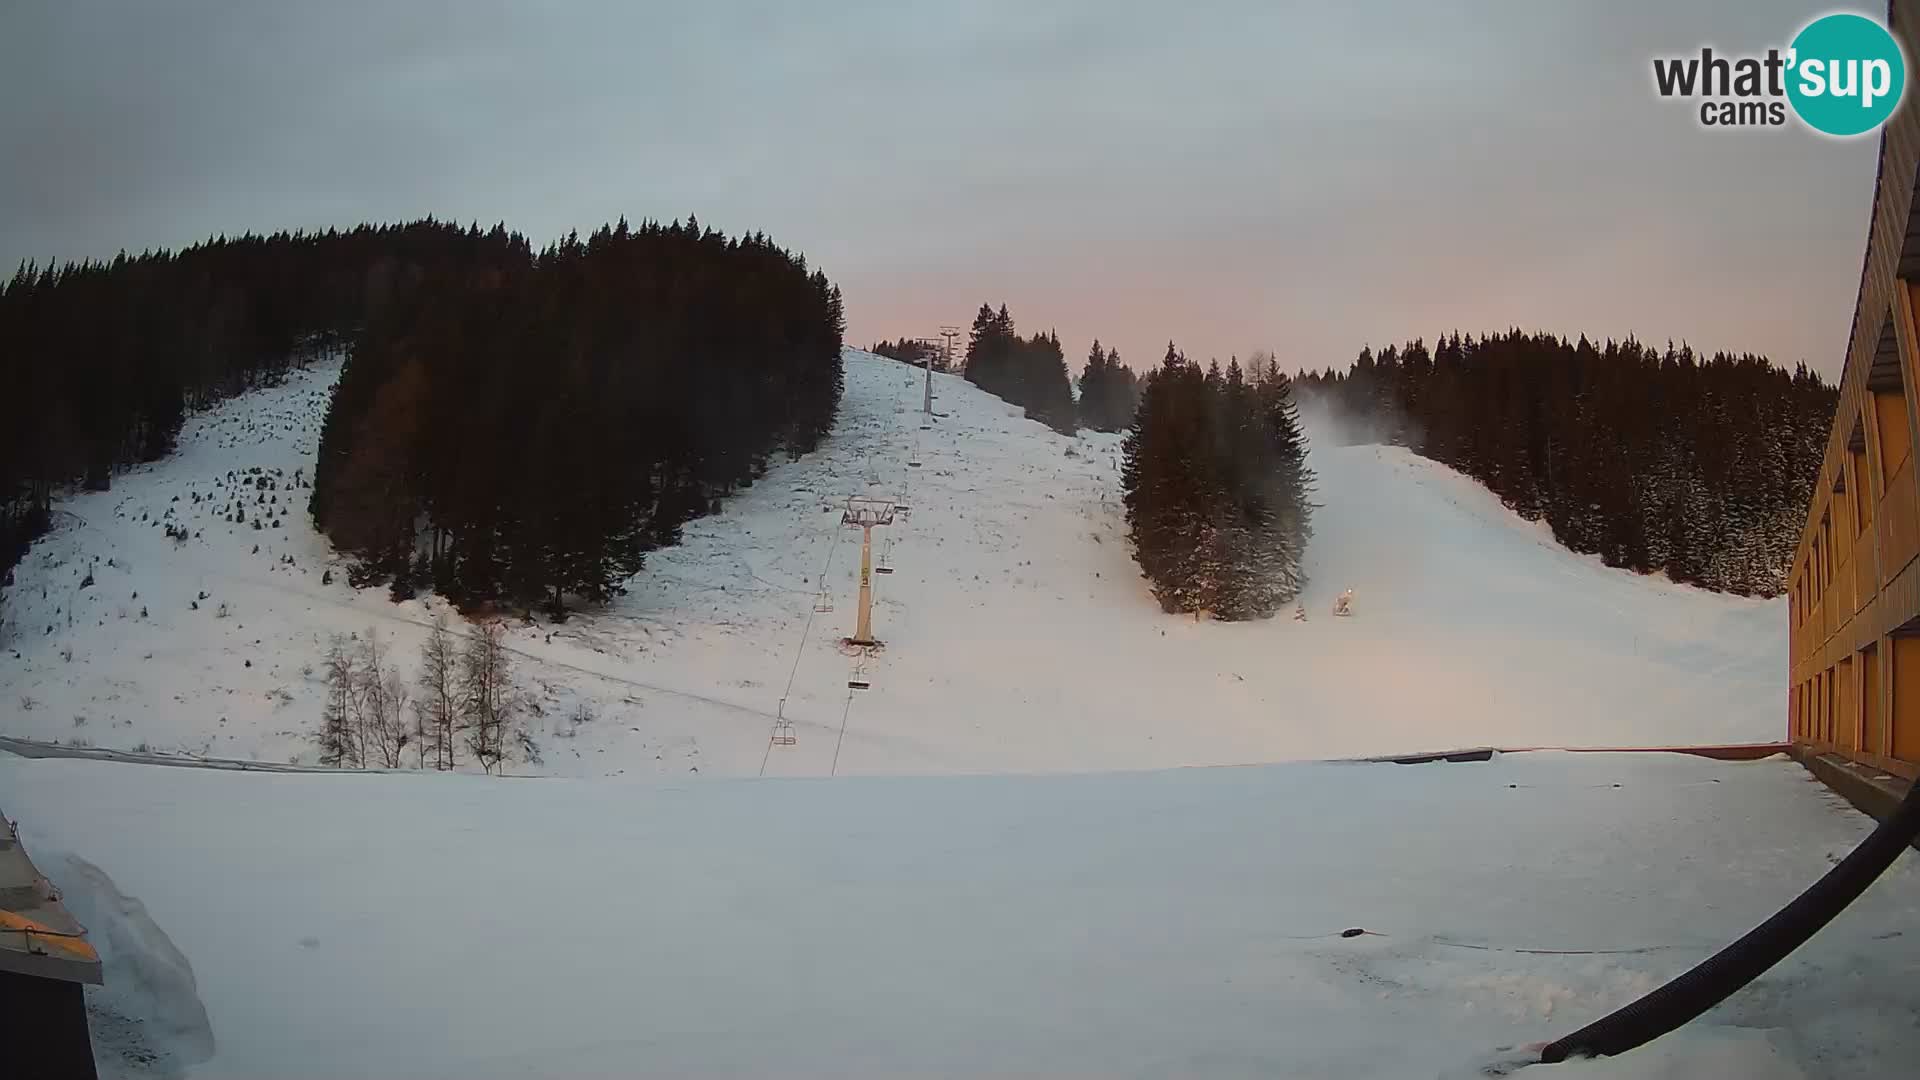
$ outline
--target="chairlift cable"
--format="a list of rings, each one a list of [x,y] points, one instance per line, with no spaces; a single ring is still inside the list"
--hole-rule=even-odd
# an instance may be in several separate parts
[[[782,696],[782,703],[789,698],[812,626],[819,613],[818,602],[810,602],[810,608]],[[823,592],[828,588],[827,580],[838,542],[838,531],[836,526],[830,526],[825,530],[828,541],[828,550],[819,581]],[[762,777],[779,733],[779,728],[784,719],[784,710],[780,709],[771,729],[759,772]]]
[[[843,716],[835,746],[835,750],[830,770],[830,776],[837,775],[837,765],[843,743],[854,692],[849,688],[843,712]]]

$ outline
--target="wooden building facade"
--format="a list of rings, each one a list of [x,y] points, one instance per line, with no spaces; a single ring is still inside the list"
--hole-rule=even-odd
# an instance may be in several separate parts
[[[1882,131],[1878,175],[1861,283],[1840,386],[1839,406],[1789,581],[1790,656],[1789,735],[1795,744],[1814,753],[1835,754],[1908,780],[1920,776],[1920,555],[1920,353],[1920,221],[1916,221],[1916,183],[1920,181],[1920,112],[1909,96]],[[1920,0],[1894,0],[1888,22],[1910,58],[1914,56]]]

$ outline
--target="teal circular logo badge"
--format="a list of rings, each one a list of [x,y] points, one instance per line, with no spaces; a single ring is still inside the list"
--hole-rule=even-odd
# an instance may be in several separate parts
[[[1790,44],[1787,97],[1802,122],[1827,135],[1845,137],[1873,131],[1885,122],[1902,99],[1905,81],[1905,61],[1898,43],[1882,25],[1859,14],[1835,13],[1814,20],[1801,30]]]

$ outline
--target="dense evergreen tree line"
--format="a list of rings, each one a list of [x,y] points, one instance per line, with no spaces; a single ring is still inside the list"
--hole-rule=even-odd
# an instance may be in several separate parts
[[[1264,618],[1298,595],[1305,583],[1302,561],[1311,532],[1312,475],[1288,376],[1271,370],[1250,382],[1235,359],[1223,373],[1216,360],[1205,373],[1170,344],[1163,364],[1144,378],[1138,410],[1124,443],[1123,486],[1130,544],[1156,598],[1168,612],[1207,612],[1226,620]]]
[[[867,351],[917,366],[925,364],[931,358],[933,370],[943,372],[948,371],[948,365],[940,347],[924,341],[903,338],[897,342],[883,339]]]
[[[390,517],[399,497],[461,504],[494,501],[501,516],[528,518],[584,487],[577,480],[611,463],[578,464],[609,448],[609,433],[574,426],[602,421],[623,431],[615,443],[647,447],[632,463],[648,490],[622,484],[570,501],[554,512],[552,536],[572,531],[584,519],[626,521],[623,566],[762,467],[769,446],[802,452],[827,431],[839,394],[840,297],[821,277],[759,235],[730,241],[696,226],[604,229],[585,245],[573,238],[541,254],[503,225],[464,228],[429,218],[407,224],[215,239],[185,249],[56,266],[25,265],[0,287],[0,378],[14,407],[0,426],[0,589],[32,539],[47,528],[54,493],[73,484],[106,489],[116,468],[166,456],[188,412],[281,377],[289,367],[342,348],[363,349],[330,414],[325,441],[330,487],[315,494],[324,525],[404,590],[415,578]],[[557,583],[518,570],[503,579],[505,550],[476,556],[475,540],[436,520],[425,566],[479,598],[573,590],[600,596],[614,571],[598,538],[584,550],[546,538],[561,573]],[[494,409],[449,428],[446,408],[426,408],[422,399],[446,393],[439,406]],[[556,467],[570,455],[571,480],[538,486],[527,479],[532,468]],[[468,461],[489,471],[460,482],[458,493],[429,487]],[[476,364],[456,376],[450,367],[463,341]],[[331,513],[327,501],[357,480],[366,482]],[[496,570],[453,573],[469,557]],[[611,402],[646,402],[622,414]],[[427,435],[463,442],[423,444]]]
[[[1060,339],[1052,332],[1021,338],[1004,303],[997,313],[983,303],[972,324],[963,372],[965,378],[979,387],[1025,409],[1028,416],[1069,435],[1077,430],[1076,406]]]
[[[1515,330],[1478,339],[1452,334],[1429,351],[1423,341],[1362,353],[1349,371],[1303,376],[1303,400],[1323,400],[1348,419],[1353,439],[1399,444],[1452,466],[1483,482],[1522,516],[1548,521],[1559,541],[1575,551],[1600,554],[1606,563],[1739,594],[1773,596],[1784,590],[1787,565],[1799,536],[1837,401],[1837,391],[1801,365],[1789,373],[1754,355],[1700,357],[1685,345],[1657,350],[1630,339],[1602,344]]]
[[[1027,406],[1031,415],[1066,431],[1066,408],[1056,374],[1065,370],[1059,340],[1054,333],[1023,340],[1017,335],[1005,306],[997,314],[984,304],[975,321],[967,357],[985,360],[977,366],[969,362],[970,380],[1009,400]],[[1137,375],[1121,361],[1117,350],[1104,349],[1096,338],[1077,382],[1079,394],[1072,413],[1079,425],[1108,433],[1130,427],[1139,392]],[[931,358],[934,371],[949,370],[939,347],[926,341],[901,338],[898,342],[882,339],[867,351],[919,366]],[[1075,400],[1069,390],[1064,401]]]
[[[1078,381],[1078,414],[1080,425],[1104,432],[1115,432],[1131,427],[1139,396],[1138,380],[1133,370],[1122,363],[1117,350],[1103,348],[1095,338]]]
[[[682,524],[717,507],[720,497],[762,476],[773,455],[806,453],[829,432],[842,390],[840,349],[844,323],[840,291],[803,261],[758,235],[731,239],[693,223],[630,229],[624,221],[581,240],[575,235],[534,255],[521,243],[434,279],[369,320],[346,364],[323,429],[310,509],[337,547],[360,557],[360,583],[391,581],[397,597],[425,583],[466,607],[541,603],[558,614],[569,596],[598,603],[640,568],[645,552],[676,541]]]
[[[471,264],[485,252],[512,243],[501,227],[488,234],[427,219],[402,225],[214,239],[185,249],[55,266],[24,265],[0,289],[0,380],[12,405],[0,429],[0,577],[4,582],[32,539],[46,529],[55,491],[74,484],[105,490],[116,467],[156,460],[171,451],[186,413],[281,376],[289,366],[347,342],[367,318],[448,267]]]

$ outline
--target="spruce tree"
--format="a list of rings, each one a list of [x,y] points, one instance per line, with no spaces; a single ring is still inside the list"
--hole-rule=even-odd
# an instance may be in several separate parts
[[[1287,375],[1274,370],[1256,389],[1271,460],[1267,477],[1267,528],[1263,572],[1271,583],[1276,605],[1295,599],[1307,583],[1303,564],[1312,532],[1312,499],[1315,476],[1307,464],[1308,444],[1301,429],[1297,405],[1293,399],[1292,382]]]
[[[1096,337],[1077,381],[1078,392],[1078,414],[1082,425],[1101,431],[1113,430],[1107,424],[1106,400],[1108,376],[1105,353]]]
[[[1123,364],[1117,350],[1109,347],[1107,359],[1107,368],[1111,382],[1107,411],[1109,421],[1115,430],[1129,427],[1132,423],[1139,396],[1139,381],[1134,371]]]
[[[1170,345],[1165,362],[1146,379],[1134,425],[1123,442],[1125,461],[1122,477],[1131,543],[1144,575],[1165,611],[1207,613],[1224,620],[1266,618],[1298,595],[1305,583],[1303,560],[1311,532],[1311,474],[1288,379],[1277,373],[1250,384],[1235,358],[1224,370],[1214,363],[1205,374]]]

